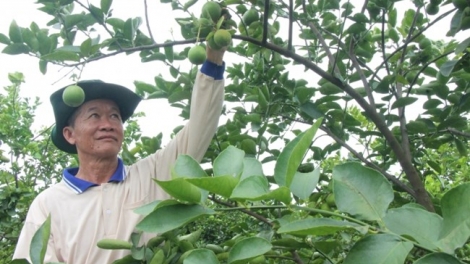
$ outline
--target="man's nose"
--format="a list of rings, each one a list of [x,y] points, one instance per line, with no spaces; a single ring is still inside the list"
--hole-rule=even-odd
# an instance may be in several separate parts
[[[114,124],[111,119],[110,117],[103,117],[101,121],[101,129],[104,130],[114,130]]]

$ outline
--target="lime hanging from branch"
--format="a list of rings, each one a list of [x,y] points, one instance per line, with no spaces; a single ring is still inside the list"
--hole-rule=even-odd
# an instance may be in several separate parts
[[[202,12],[201,16],[205,18],[210,19],[215,22],[217,22],[221,16],[222,10],[219,4],[215,2],[211,1],[209,1],[204,4],[202,8]]]
[[[223,47],[227,46],[231,43],[232,37],[229,31],[224,29],[218,29],[213,36],[215,44],[218,46]]]
[[[198,65],[202,64],[206,59],[206,52],[204,47],[199,45],[195,45],[197,46],[193,46],[188,52],[188,57],[189,61],[193,64]]]

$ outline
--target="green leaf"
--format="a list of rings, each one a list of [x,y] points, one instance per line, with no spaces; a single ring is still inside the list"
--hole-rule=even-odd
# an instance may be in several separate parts
[[[140,60],[143,62],[147,62],[156,60],[165,61],[166,59],[166,58],[165,54],[158,52],[156,53],[154,53],[149,56],[145,57]]]
[[[2,33],[0,33],[0,43],[6,44],[7,45],[11,44],[11,42],[9,38],[7,36]]]
[[[140,93],[152,93],[158,91],[157,87],[151,84],[146,83],[141,81],[136,81],[138,80],[134,81],[134,86],[135,84],[136,90]]]
[[[439,233],[441,229],[443,220],[439,215],[430,212],[423,209],[411,207],[402,207],[398,208],[390,209],[384,217],[384,221],[386,228],[395,233],[402,236],[411,237],[419,244],[430,250],[436,250],[438,247]]]
[[[112,0],[101,0],[100,5],[100,7],[103,13],[106,14],[108,13],[110,8],[112,4]]]
[[[315,188],[318,183],[320,175],[320,167],[318,167],[314,170],[306,173],[296,172],[292,181],[290,188],[293,194],[303,200],[308,199],[312,192]]]
[[[12,42],[17,43],[21,43],[23,42],[21,29],[17,24],[15,20],[12,20],[11,24],[10,22],[9,33],[9,37]]]
[[[233,146],[229,146],[220,153],[214,161],[213,170],[215,176],[221,176],[230,175],[234,177],[239,177],[243,171],[244,156],[245,154],[243,151]]]
[[[129,40],[133,41],[136,35],[136,33],[138,29],[142,22],[140,18],[138,17],[133,19],[131,18],[127,19],[124,24],[123,33],[125,38]]]
[[[277,161],[276,161],[274,173],[274,178],[277,184],[281,186],[285,186],[290,187],[291,184],[298,167],[301,163],[305,153],[309,148],[315,135],[323,120],[323,118],[319,118],[307,131],[301,133],[294,139],[288,143],[279,156]]]
[[[24,42],[25,43],[34,51],[38,51],[39,49],[39,42],[35,35],[32,31],[27,28],[26,28],[22,30],[22,35]]]
[[[78,61],[80,60],[80,56],[75,52],[62,50],[56,50],[52,52],[52,53],[41,56],[41,59],[48,61]]]
[[[190,0],[184,4],[183,9],[185,11],[196,3],[197,3],[197,0]]]
[[[254,158],[249,157],[245,157],[243,161],[243,171],[240,180],[242,180],[250,176],[256,175],[260,176],[264,176],[263,170],[261,162]]]
[[[418,100],[418,98],[412,97],[403,97],[398,99],[392,104],[391,109],[394,109],[407,106],[408,105],[412,104]]]
[[[164,50],[166,58],[170,63],[172,63],[174,59],[173,46],[171,45],[167,45],[169,46],[164,46]],[[168,41],[166,42],[170,42],[172,41]]]
[[[110,25],[116,29],[118,29],[122,31],[124,31],[125,21],[119,18],[108,18],[106,21],[106,23]]]
[[[259,237],[250,237],[241,240],[236,243],[231,249],[229,253],[228,260],[228,264],[243,264],[248,263],[252,259],[260,255],[262,255],[271,250],[272,246],[266,239]]]
[[[462,262],[461,262],[453,256],[445,253],[435,252],[436,253],[431,253],[424,256],[414,262],[413,264],[462,264]]]
[[[354,162],[348,162],[343,164],[335,166],[333,170],[333,178],[334,182],[333,186],[335,197],[335,201],[339,210],[350,214],[361,220],[381,220],[384,216],[389,205],[393,200],[394,196],[392,187],[390,183],[385,177],[375,170],[365,167],[358,163]]]
[[[171,196],[181,201],[192,203],[199,203],[201,200],[201,190],[195,186],[188,182],[183,178],[176,178],[166,181],[162,181],[155,179],[153,180],[166,192]]]
[[[10,44],[3,49],[2,52],[3,53],[11,55],[26,54],[30,51],[29,47],[26,45],[18,43],[12,43],[14,44]]]
[[[323,117],[324,115],[324,113],[320,110],[318,108],[315,104],[309,101],[307,101],[307,102],[301,105],[300,108],[301,111],[306,114],[313,119],[317,119]]]
[[[230,175],[224,176],[211,177],[193,178],[186,178],[185,180],[190,183],[200,188],[208,191],[222,196],[226,198],[230,197],[234,188],[235,188],[239,181],[239,179]]]
[[[273,190],[269,193],[258,198],[257,200],[268,200],[273,199],[284,203],[285,204],[290,204],[291,200],[292,200],[291,193],[288,187],[282,186],[281,186],[278,188]]]
[[[350,222],[335,219],[325,218],[309,218],[286,223],[288,224],[283,225],[278,229],[278,233],[286,233],[298,236],[306,236],[310,235],[315,236],[322,236],[326,235],[335,234],[340,231],[347,230],[356,230],[363,234],[367,233],[368,227],[366,226],[362,226],[358,224]]]
[[[255,176],[250,176],[239,181],[238,185],[234,189],[231,194],[230,199],[238,200],[243,199],[254,199],[261,196],[266,195],[269,191],[269,185],[268,181],[265,176],[259,176],[253,175]]]
[[[358,241],[352,248],[342,264],[352,264],[363,263],[366,259],[368,263],[381,264],[403,264],[408,254],[414,246],[411,242],[403,241],[397,236],[389,234],[380,234],[376,235],[370,235]]]
[[[454,141],[457,149],[461,157],[467,157],[468,152],[467,150],[467,146],[463,141],[458,138],[454,138]]]
[[[49,215],[44,222],[34,234],[31,242],[30,251],[30,256],[32,264],[43,264],[50,236],[51,222],[51,216]]]
[[[393,76],[389,75],[390,76],[385,76],[377,85],[374,90],[375,91],[378,93],[387,94],[389,93],[390,89],[390,85],[393,79]]]
[[[65,16],[64,17],[64,25],[67,31],[68,30],[72,30],[72,28],[84,20],[86,16],[83,14],[73,14]]]
[[[395,8],[391,9],[388,13],[388,22],[393,29],[396,25],[397,19],[397,10],[398,9]]]
[[[462,247],[466,242],[470,236],[470,203],[464,202],[470,200],[470,183],[465,183],[452,189],[445,193],[441,200],[441,207],[443,219],[443,227],[440,233],[440,243],[446,253],[453,253],[455,249]]]
[[[137,224],[136,228],[141,231],[151,233],[162,233],[179,228],[192,221],[202,216],[215,214],[215,211],[209,208],[199,205],[195,205],[175,204],[157,208],[153,212],[146,216]]]
[[[455,66],[459,61],[460,60],[450,60],[445,62],[441,65],[439,70],[442,75],[446,77],[450,76],[451,72],[452,74],[453,69]]]
[[[102,23],[104,20],[103,11],[99,8],[91,4],[90,3],[89,8],[90,12],[96,20],[100,23]]]
[[[440,105],[441,103],[442,105],[442,101],[438,99],[431,99],[427,100],[423,105],[423,108],[426,109],[433,109]]]
[[[147,215],[153,211],[156,207],[156,206],[160,204],[161,202],[160,200],[156,200],[144,205],[137,208],[133,210],[136,214],[145,215]]]
[[[458,44],[454,51],[456,55],[458,55],[466,50],[470,45],[470,37],[466,39]]]
[[[200,263],[209,264],[218,264],[220,263],[217,258],[214,252],[208,249],[195,249],[190,252],[184,260],[183,264],[202,264]]]
[[[89,56],[91,52],[92,45],[92,41],[91,38],[89,38],[82,42],[82,44],[80,46],[80,53],[84,56]]]
[[[208,176],[204,169],[200,166],[200,164],[189,155],[179,155],[173,167],[172,166],[171,174],[172,178],[184,177],[185,178],[193,178],[206,177]]]
[[[46,74],[47,72],[47,66],[48,62],[44,60],[40,59],[39,62],[39,67],[40,71],[42,74]]]

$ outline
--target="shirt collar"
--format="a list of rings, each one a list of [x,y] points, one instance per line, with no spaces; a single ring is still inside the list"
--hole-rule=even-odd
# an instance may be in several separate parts
[[[63,179],[67,186],[69,186],[72,190],[78,194],[80,194],[84,192],[88,189],[94,186],[98,186],[99,185],[94,183],[75,177],[77,173],[79,168],[77,167],[73,167],[64,169],[63,174]],[[119,157],[118,161],[118,165],[116,170],[111,177],[108,182],[122,182],[125,178],[124,170],[124,166],[122,161]]]

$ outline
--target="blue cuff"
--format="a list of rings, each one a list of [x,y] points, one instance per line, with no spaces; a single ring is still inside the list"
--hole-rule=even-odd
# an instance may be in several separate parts
[[[215,63],[206,60],[203,64],[200,70],[202,73],[208,76],[212,77],[216,80],[221,80],[225,77],[223,76],[225,69],[225,63],[221,64],[223,65],[218,65]]]

